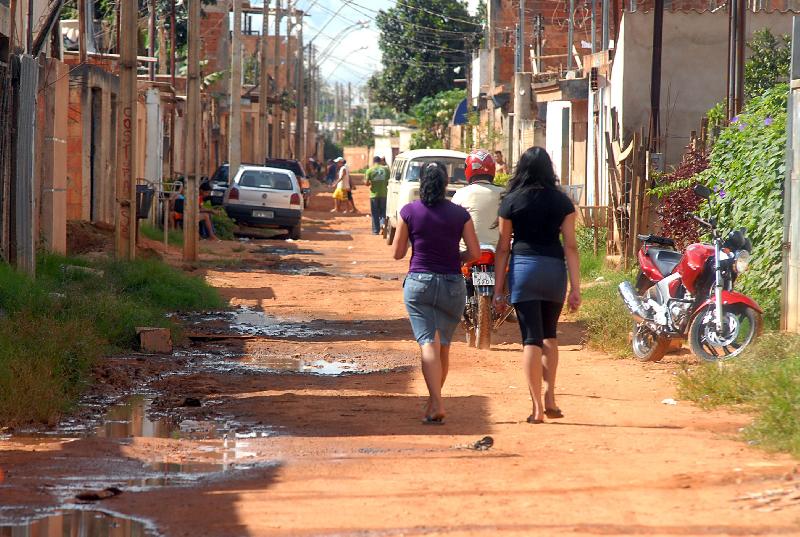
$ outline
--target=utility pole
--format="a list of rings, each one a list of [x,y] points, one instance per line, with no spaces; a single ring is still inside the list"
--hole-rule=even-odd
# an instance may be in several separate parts
[[[305,159],[305,101],[306,97],[305,86],[304,52],[303,37],[304,11],[297,11],[298,31],[297,44],[297,72],[296,76],[297,100],[295,138],[295,158],[302,163]]]
[[[292,33],[293,25],[292,21],[294,5],[292,0],[287,0],[286,25],[285,71],[286,77],[286,83],[285,88],[291,98],[296,98],[293,88],[292,64],[293,50],[291,37]],[[282,158],[290,158],[292,149],[290,144],[291,134],[291,125],[292,113],[291,108],[286,111],[286,116],[283,130],[282,137],[286,142],[286,146],[283,152]]]
[[[525,37],[526,33],[525,26],[526,15],[525,10],[525,0],[519,0],[519,40],[518,44],[519,62],[519,68],[515,71],[520,72],[525,71]]]
[[[660,105],[662,65],[663,21],[664,11],[664,0],[655,0],[652,55],[651,76],[651,103],[649,133],[649,150],[655,153],[660,151]]]
[[[347,92],[347,105],[346,116],[348,126],[352,121],[352,114],[353,110],[352,101],[352,83],[348,81]]]
[[[592,54],[597,52],[596,26],[597,6],[597,0],[591,0],[591,50]]]
[[[282,8],[282,0],[275,0],[274,35],[273,70],[273,78],[275,86],[274,99],[272,110],[272,140],[271,157],[276,158],[280,158],[282,154],[281,123],[282,119],[282,110],[280,101],[283,89],[280,81],[281,19],[283,13]]]
[[[157,29],[156,26],[156,0],[150,0],[150,8],[148,30],[149,35],[148,52],[148,56],[152,59],[155,55],[155,45]],[[149,81],[155,81],[156,69],[156,63],[151,61],[148,67]]]
[[[259,94],[259,150],[257,153],[259,159],[264,163],[269,154],[269,112],[268,103],[269,91],[268,48],[269,20],[270,5],[268,0],[264,0],[263,5],[262,20],[262,33],[260,41],[260,76],[259,85],[260,89]]]
[[[136,2],[122,2],[120,6],[120,20],[119,25],[120,35],[119,92],[117,150],[116,213],[115,250],[117,258],[123,260],[135,259],[137,227],[136,194],[137,121],[137,63],[138,11]]]
[[[176,6],[177,0],[171,0],[170,27],[170,64],[171,84],[174,90],[176,83]]]
[[[184,244],[183,255],[184,261],[191,262],[196,261],[198,257],[199,225],[198,212],[198,176],[200,172],[200,132],[201,114],[200,43],[201,0],[188,0],[188,45],[187,88],[187,106],[185,144],[184,233]]]
[[[571,71],[573,68],[573,64],[574,60],[573,57],[574,35],[574,22],[575,0],[569,0],[569,4],[568,31],[567,58],[567,71]]]
[[[80,64],[87,64],[87,39],[86,30],[88,26],[87,22],[86,1],[84,0],[78,0],[79,34],[78,36],[79,40],[79,60]],[[12,21],[16,18],[12,10]],[[12,44],[11,50],[13,50],[13,42]]]
[[[608,50],[610,45],[609,14],[609,0],[602,0],[602,45],[601,50]]]
[[[228,156],[229,168],[229,179],[233,179],[238,171],[241,164],[241,124],[242,116],[241,112],[242,82],[242,0],[231,0],[233,9],[233,23],[230,88],[229,125],[229,152]]]

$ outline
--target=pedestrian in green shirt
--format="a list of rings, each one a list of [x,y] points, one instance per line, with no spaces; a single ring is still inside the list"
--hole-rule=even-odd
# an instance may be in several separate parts
[[[388,188],[389,171],[388,167],[382,164],[382,159],[376,155],[373,160],[373,166],[366,173],[366,183],[370,189],[370,197],[372,220],[372,231],[375,235],[379,234],[384,224],[386,212],[387,186]]]

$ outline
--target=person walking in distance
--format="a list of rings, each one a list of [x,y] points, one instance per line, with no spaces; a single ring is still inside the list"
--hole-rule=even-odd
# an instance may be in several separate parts
[[[372,234],[378,235],[384,224],[386,212],[386,205],[389,170],[381,162],[381,158],[377,156],[373,160],[373,166],[366,173],[366,183],[370,190],[370,198],[372,222]]]
[[[356,213],[358,212],[354,204],[353,195],[354,186],[352,183],[351,177],[346,160],[339,156],[334,162],[337,164],[338,173],[337,190],[340,186],[346,196],[346,200],[344,204],[346,208],[344,212]]]
[[[480,244],[495,246],[499,238],[498,224],[497,220],[501,197],[505,190],[504,188],[493,184],[496,166],[493,157],[488,151],[478,149],[472,151],[466,158],[465,174],[469,185],[458,190],[452,198],[453,203],[463,207],[468,211],[473,221]],[[466,246],[462,241],[461,250],[465,250]]]
[[[401,209],[394,245],[394,258],[400,260],[406,256],[410,240],[412,251],[409,271],[403,283],[405,303],[415,338],[421,347],[423,373],[429,393],[429,398],[425,407],[424,424],[444,424],[445,412],[442,391],[449,369],[449,351],[454,332],[461,319],[466,298],[465,282],[460,270],[461,263],[477,259],[480,255],[480,248],[472,220],[468,212],[445,198],[448,181],[446,169],[438,163],[428,163],[423,170],[420,179],[420,199],[408,204]],[[459,242],[463,239],[467,246],[466,252],[460,253]]]
[[[496,163],[496,173],[501,174],[508,174],[509,172],[508,166],[504,158],[502,151],[496,150],[494,153],[494,159]]]
[[[564,417],[555,400],[555,388],[558,360],[557,324],[563,307],[569,278],[570,288],[567,300],[571,310],[577,310],[581,304],[579,255],[575,231],[575,208],[568,196],[559,188],[551,160],[545,149],[533,146],[521,156],[499,210],[499,239],[496,256],[495,308],[505,309],[504,291],[507,265],[511,299],[519,324],[522,338],[524,367],[532,402],[532,413],[528,418],[529,423],[543,423],[545,416],[552,419]],[[543,403],[541,394],[543,379],[547,386]]]

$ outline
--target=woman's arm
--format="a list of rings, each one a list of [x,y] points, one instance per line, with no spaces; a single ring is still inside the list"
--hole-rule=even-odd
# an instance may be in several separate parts
[[[399,260],[404,258],[408,251],[409,235],[407,224],[403,218],[399,218],[399,220],[393,244],[393,253],[394,259]]]
[[[472,219],[470,218],[465,224],[462,231],[462,237],[468,250],[461,253],[461,259],[462,263],[467,263],[478,259],[481,255],[480,246]]]
[[[513,226],[511,220],[500,217],[498,219],[498,225],[500,237],[496,246],[495,263],[495,301],[503,301],[505,296],[505,287],[508,263],[510,255],[511,243],[513,232]]]
[[[568,303],[569,307],[572,311],[576,311],[581,305],[580,274],[580,261],[575,228],[576,214],[573,212],[565,217],[561,227],[564,244],[567,265],[570,282],[570,291],[568,297]]]

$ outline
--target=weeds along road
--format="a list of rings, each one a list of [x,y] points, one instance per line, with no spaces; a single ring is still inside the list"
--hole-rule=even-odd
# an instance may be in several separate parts
[[[65,442],[57,439],[0,440],[0,467],[7,475],[0,489],[0,516],[24,507],[71,504],[75,489],[117,484],[124,493],[101,503],[98,508],[146,520],[165,536],[634,535],[800,535],[800,507],[773,510],[760,504],[758,493],[786,486],[795,466],[788,457],[768,455],[736,440],[746,416],[700,410],[685,401],[666,405],[662,400],[675,397],[677,363],[645,364],[611,358],[582,348],[579,327],[567,321],[561,324],[562,352],[558,398],[566,417],[535,426],[524,422],[530,412],[516,325],[503,326],[492,351],[471,350],[459,339],[453,349],[446,393],[449,414],[446,426],[432,427],[420,424],[426,392],[402,301],[401,282],[408,261],[395,262],[383,240],[370,234],[368,217],[330,215],[320,194],[306,219],[302,242],[254,241],[243,249],[228,245],[244,261],[204,273],[239,309],[236,316],[189,319],[193,345],[176,358],[180,374],[162,376],[146,385],[145,400],[121,408],[128,418],[107,421],[98,435]],[[466,448],[488,434],[495,446],[485,452]],[[140,368],[170,368],[152,358],[136,357]],[[365,187],[356,191],[358,208],[368,207]],[[144,416],[148,411],[171,417],[166,422]],[[226,336],[232,322],[241,328],[234,339]],[[331,376],[330,371],[362,371],[357,375]],[[186,406],[188,398],[197,398],[201,407]],[[284,369],[279,375],[262,368]]]

